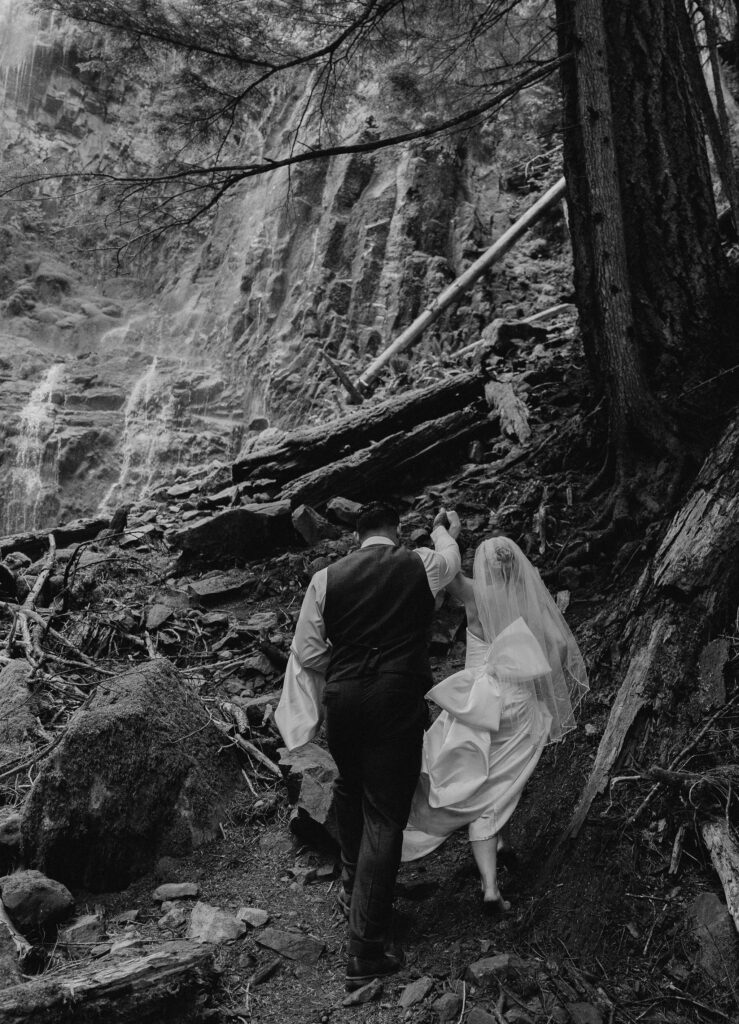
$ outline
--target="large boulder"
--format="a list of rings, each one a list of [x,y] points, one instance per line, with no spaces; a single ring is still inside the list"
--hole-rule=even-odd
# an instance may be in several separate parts
[[[172,547],[180,549],[182,564],[206,564],[210,567],[233,563],[237,561],[262,558],[293,543],[295,539],[291,518],[290,504],[285,500],[259,504],[250,504],[230,509],[214,516],[200,519],[169,535],[168,539]]]
[[[135,667],[101,685],[87,709],[77,712],[60,743],[44,762],[24,807],[22,823],[23,847],[27,862],[70,885],[97,891],[123,888],[153,866],[161,855],[181,856],[216,834],[226,801],[241,781],[235,753],[222,747],[222,741],[198,696],[181,680],[171,663],[162,658]]]
[[[12,922],[23,935],[29,938],[46,938],[55,931],[58,924],[68,917],[74,906],[74,900],[68,889],[60,883],[35,870],[23,870],[0,879],[0,893],[4,907]]]

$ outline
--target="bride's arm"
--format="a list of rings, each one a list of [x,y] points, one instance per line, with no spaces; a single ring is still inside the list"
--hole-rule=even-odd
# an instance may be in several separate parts
[[[480,621],[474,596],[473,581],[461,572],[446,586],[447,592],[464,605],[466,613],[468,630],[475,635],[482,638],[482,625]]]

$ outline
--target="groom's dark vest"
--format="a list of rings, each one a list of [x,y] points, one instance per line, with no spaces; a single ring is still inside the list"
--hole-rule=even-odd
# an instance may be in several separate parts
[[[332,645],[331,659],[326,676],[327,683],[378,675],[400,675],[417,679],[425,692],[432,682],[428,653],[428,639],[434,608],[434,600],[423,563],[417,555],[402,547],[371,545],[347,556],[328,567],[326,595],[323,615],[327,636]]]

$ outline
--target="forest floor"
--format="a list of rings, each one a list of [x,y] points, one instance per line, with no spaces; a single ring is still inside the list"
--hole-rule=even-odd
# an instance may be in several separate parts
[[[271,926],[317,938],[325,949],[315,964],[280,956],[274,972],[257,984],[254,975],[276,959],[274,951],[259,945],[260,928],[218,948],[219,986],[203,1003],[203,1018],[277,1023],[468,1021],[472,1024],[575,1022],[737,1021],[739,1012],[735,949],[718,950],[720,968],[711,975],[693,924],[695,897],[722,890],[694,828],[694,809],[685,795],[661,792],[636,824],[629,817],[649,789],[643,748],[624,753],[608,794],[594,805],[580,837],[550,862],[589,771],[619,683],[613,670],[630,593],[656,544],[660,523],[641,537],[631,536],[617,552],[569,565],[567,557],[585,538],[598,510],[584,493],[603,455],[591,413],[586,376],[569,333],[543,379],[529,378],[526,396],[533,435],[526,447],[504,438],[475,451],[475,461],[438,466],[405,480],[399,498],[404,535],[429,524],[439,506],[455,507],[462,518],[464,562],[468,568],[477,543],[495,529],[512,537],[530,553],[552,591],[570,603],[566,614],[589,664],[591,685],[574,734],[546,751],[511,824],[518,865],[501,873],[502,889],[513,906],[504,920],[494,924],[481,914],[478,884],[464,834],[454,836],[424,862],[402,866],[398,881],[398,930],[407,951],[407,965],[366,1004],[343,1006],[346,927],[336,905],[336,852],[305,847],[290,833],[288,788],[260,763],[243,756],[249,780],[222,821],[220,838],[175,861],[168,859],[120,893],[75,893],[78,912],[102,910],[110,938],[140,938],[143,947],[184,933],[184,925],[169,933],[157,925],[163,913],[151,894],[161,882],[197,881],[200,901],[232,911],[245,906],[266,910]],[[316,566],[347,551],[352,538],[293,548],[247,568],[258,581],[244,596],[182,611],[155,632],[145,630],[146,613],[162,583],[185,592],[197,576],[172,576],[172,554],[155,530],[129,546],[94,550],[73,581],[74,600],[63,631],[79,651],[109,669],[122,669],[155,653],[168,657],[214,710],[222,700],[242,701],[280,689],[279,652],[285,658],[305,586]],[[58,667],[45,681],[39,724],[47,742],[88,695],[95,672]],[[447,599],[435,627],[434,677],[441,679],[464,661],[463,610]],[[739,712],[728,710],[695,753],[692,766],[739,761]],[[275,762],[281,742],[268,713],[252,730],[251,741]],[[0,804],[20,804],[33,773],[5,780]],[[509,954],[485,980],[476,979],[470,964],[501,954]],[[274,662],[245,674],[243,663],[269,648]],[[161,509],[161,520],[171,527],[186,504]],[[50,950],[49,973],[69,968],[58,951]],[[267,625],[255,633],[246,626],[259,614]],[[421,978],[419,986],[415,1003],[407,986]],[[316,880],[304,869],[323,867]],[[135,910],[133,922],[117,916]]]

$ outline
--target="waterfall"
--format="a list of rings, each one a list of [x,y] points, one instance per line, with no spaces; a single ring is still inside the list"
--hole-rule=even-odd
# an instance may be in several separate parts
[[[58,363],[51,366],[43,379],[34,389],[21,413],[19,434],[16,444],[15,462],[10,471],[9,496],[3,516],[3,533],[10,533],[38,528],[47,517],[47,507],[54,504],[58,489],[58,443],[53,442],[56,413],[55,393],[59,390],[64,372],[64,364]],[[48,508],[52,514],[56,509]]]
[[[155,356],[146,371],[135,383],[124,410],[124,425],[121,443],[122,453],[121,467],[118,478],[111,486],[100,503],[100,511],[110,510],[114,502],[123,499],[131,489],[132,473],[137,454],[142,450],[142,433],[145,441],[144,447],[148,447],[151,440],[151,433],[149,429],[149,410],[155,387],[158,360]]]

